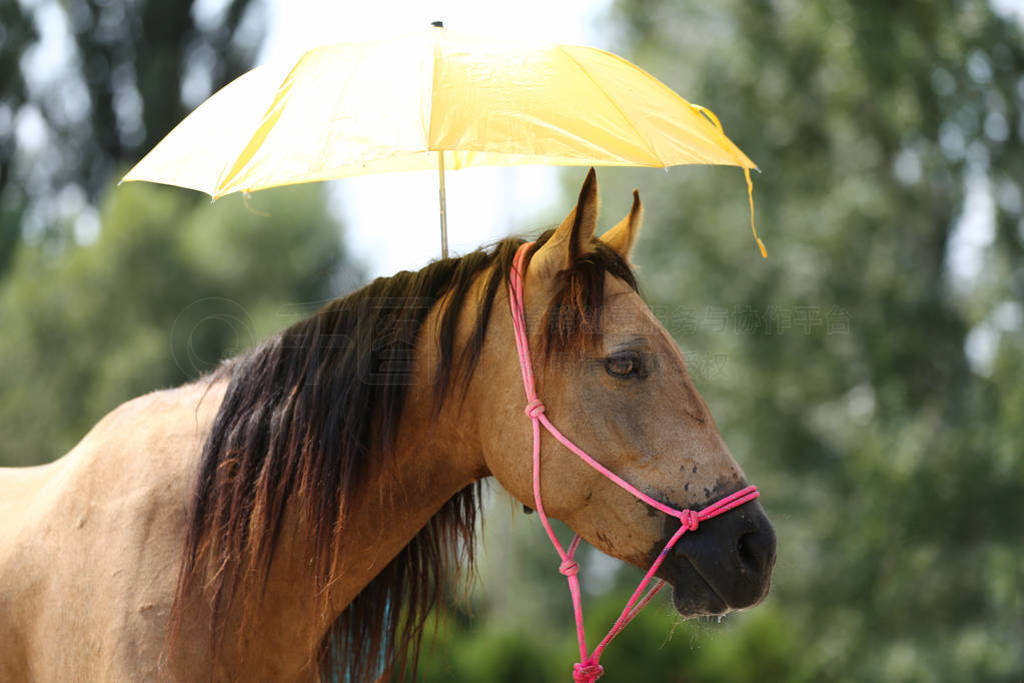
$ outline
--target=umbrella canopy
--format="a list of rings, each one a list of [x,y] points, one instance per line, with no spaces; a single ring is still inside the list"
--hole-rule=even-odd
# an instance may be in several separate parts
[[[373,42],[324,46],[305,53],[286,74],[270,66],[257,67],[218,91],[180,123],[124,177],[125,181],[143,180],[192,188],[217,198],[235,192],[382,172],[524,164],[641,166],[658,167],[697,163],[740,166],[747,173],[756,166],[724,133],[712,113],[688,102],[640,68],[615,55],[594,48],[564,45],[536,46],[456,33],[437,27],[418,33]]]

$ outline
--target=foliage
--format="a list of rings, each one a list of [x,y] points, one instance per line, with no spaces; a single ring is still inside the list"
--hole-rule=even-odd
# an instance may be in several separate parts
[[[189,380],[269,331],[275,331],[360,277],[351,267],[346,274],[338,224],[326,213],[321,189],[305,188],[261,195],[252,202],[270,217],[246,209],[237,196],[208,207],[199,194],[132,186],[110,189],[117,170],[137,160],[204,97],[250,66],[262,36],[261,6],[248,0],[231,0],[216,7],[195,2],[45,0],[35,3],[6,2],[0,9],[0,330],[0,377],[6,392],[0,399],[0,422],[8,436],[0,450],[0,465],[41,463],[65,453],[102,414],[130,396]]]
[[[177,385],[213,368],[222,359],[243,350],[265,335],[282,328],[362,277],[356,268],[338,274],[344,264],[339,227],[326,213],[320,187],[306,186],[262,193],[251,202],[262,214],[258,214],[239,197],[198,205],[182,191],[135,184],[111,190],[101,211],[103,230],[94,244],[71,247],[54,254],[40,248],[22,250],[0,294],[0,370],[4,391],[0,405],[0,430],[7,434],[0,448],[0,465],[29,464],[55,459],[76,443],[99,417],[123,401],[156,388]]]
[[[113,178],[116,169],[138,160],[202,99],[250,67],[262,37],[261,4],[243,0],[229,0],[215,9],[210,3],[149,0],[42,0],[33,3],[10,1],[0,6],[0,278],[21,240],[68,243],[72,232],[59,217],[87,213]]]

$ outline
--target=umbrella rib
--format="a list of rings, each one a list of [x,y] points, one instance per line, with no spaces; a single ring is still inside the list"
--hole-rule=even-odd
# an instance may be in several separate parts
[[[561,45],[557,47],[566,57],[574,63],[577,67],[586,77],[601,93],[629,126],[643,143],[653,158],[657,159],[662,168],[667,168],[665,162],[655,150],[649,140],[641,133],[633,122],[623,111],[607,91],[598,83],[584,66],[571,54]]]
[[[237,176],[252,160],[263,146],[273,127],[283,114],[282,90],[292,87],[293,77],[313,52],[325,49],[328,45],[305,52],[291,68],[277,87],[272,100],[265,110],[259,125],[234,158],[225,163],[217,181],[213,198],[216,199],[225,194],[239,190],[248,191],[248,188],[233,188],[224,193],[225,188],[230,188],[233,183],[237,183]],[[295,179],[272,185],[261,184],[257,189],[266,189],[284,184],[312,182],[308,179]],[[337,90],[340,93],[345,91],[354,74],[354,70],[348,73],[344,82]],[[312,176],[312,181],[322,180],[323,171],[319,170],[305,176]]]
[[[278,88],[273,99],[262,116],[260,123],[254,132],[247,140],[233,160],[226,162],[220,173],[214,189],[214,200],[227,193],[222,191],[230,185],[231,181],[235,180],[240,172],[252,159],[259,150],[273,126],[282,114],[282,108],[278,106],[281,88],[288,84],[291,77],[303,60],[300,60],[289,72]],[[272,121],[268,126],[268,120]]]

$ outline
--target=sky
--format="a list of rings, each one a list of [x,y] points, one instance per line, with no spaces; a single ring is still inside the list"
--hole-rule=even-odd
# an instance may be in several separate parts
[[[268,35],[260,56],[260,62],[294,59],[313,46],[335,42],[356,42],[423,29],[438,19],[452,30],[504,37],[524,37],[532,40],[589,45],[615,51],[614,36],[602,28],[611,0],[519,0],[514,3],[494,3],[464,0],[442,2],[400,0],[369,2],[310,0],[270,0],[268,7]],[[346,221],[348,246],[367,264],[371,276],[389,275],[401,269],[417,269],[440,255],[438,174],[433,171],[369,176],[330,182],[332,203]],[[478,168],[446,172],[449,251],[458,255],[511,234],[522,234],[559,222],[570,207],[561,205],[557,169],[548,167],[521,167],[513,168]]]

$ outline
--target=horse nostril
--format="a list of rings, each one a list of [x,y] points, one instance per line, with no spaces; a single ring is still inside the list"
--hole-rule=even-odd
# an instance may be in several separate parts
[[[754,571],[758,571],[758,559],[751,546],[749,539],[753,534],[747,533],[740,537],[738,543],[738,553],[741,564],[746,569]]]
[[[738,556],[742,567],[747,571],[758,574],[764,573],[769,570],[773,562],[775,550],[775,542],[774,533],[759,530],[746,533],[740,536],[737,543]]]

